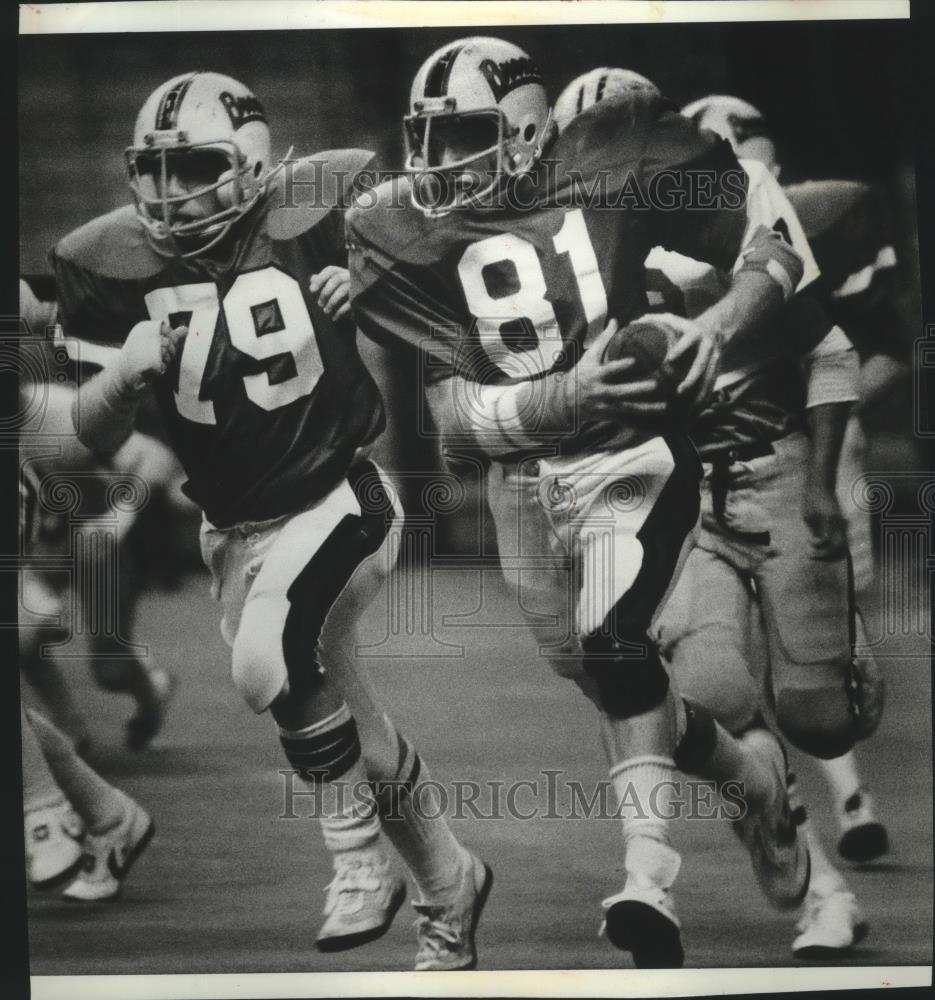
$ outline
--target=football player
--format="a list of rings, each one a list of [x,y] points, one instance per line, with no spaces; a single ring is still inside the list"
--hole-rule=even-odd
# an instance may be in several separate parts
[[[20,441],[21,462],[41,476],[75,472],[82,487],[80,525],[71,527],[80,533],[80,563],[75,566],[86,586],[80,602],[80,626],[88,637],[92,674],[101,690],[131,695],[137,707],[126,728],[127,745],[136,751],[144,748],[161,729],[176,681],[167,669],[130,653],[136,607],[144,582],[129,548],[130,534],[147,528],[145,521],[167,505],[189,502],[180,496],[175,502],[175,463],[165,446],[150,436],[134,432],[116,455],[104,463],[74,438],[71,414],[75,387],[40,378],[20,380],[21,408],[42,417],[25,428]],[[42,646],[60,644],[67,636],[68,577],[60,571],[45,572],[39,564],[25,569],[22,576],[24,614],[59,619],[59,625],[41,624],[20,631],[20,668],[59,728],[70,736],[82,754],[88,750],[91,739],[87,724],[77,707],[65,677],[54,657],[42,654]],[[31,555],[62,556],[74,541],[68,537],[68,518],[40,504]],[[116,510],[106,498],[106,478],[112,473],[127,473],[146,480],[152,510]],[[55,325],[55,303],[47,298],[39,298],[29,281],[20,279],[20,313],[32,337],[41,337]],[[100,543],[99,525],[106,531],[116,529],[116,565],[109,566],[110,547]],[[106,603],[118,582],[113,573],[119,573],[119,593],[115,614]],[[108,615],[114,614],[113,627],[102,627]],[[53,436],[57,447],[53,456],[47,444]],[[42,349],[52,350],[50,341],[42,340]]]
[[[879,193],[861,182],[821,180],[784,188],[813,249],[821,273],[816,287],[829,314],[853,343],[860,360],[858,396],[846,433],[838,476],[838,498],[847,518],[855,594],[866,593],[874,573],[869,511],[857,507],[854,497],[863,468],[865,441],[861,418],[908,375],[909,367],[892,297],[896,255],[889,238]],[[854,863],[871,861],[888,851],[887,830],[875,815],[872,799],[861,780],[855,752],[821,762],[822,770],[832,789],[839,832],[838,853]],[[728,139],[739,156],[762,163],[777,178],[781,172],[771,131],[761,112],[747,102],[731,96],[711,95],[689,104],[682,112],[702,127],[709,128]],[[882,677],[871,653],[865,651],[854,661],[862,691],[865,736],[874,730],[882,710]],[[868,646],[863,622],[857,609],[855,620],[857,648]]]
[[[221,633],[232,647],[233,682],[254,712],[271,711],[289,764],[309,786],[335,869],[316,946],[325,952],[349,948],[384,934],[406,891],[379,839],[381,822],[421,889],[416,968],[442,970],[475,964],[474,930],[492,878],[486,866],[457,842],[430,796],[437,794],[417,753],[377,707],[353,656],[355,623],[382,583],[401,515],[390,484],[366,455],[384,423],[381,399],[358,354],[354,329],[341,295],[328,292],[324,309],[308,289],[314,278],[317,292],[347,266],[342,201],[372,154],[343,149],[271,169],[270,133],[262,104],[244,84],[218,73],[196,72],[175,77],[158,88],[142,106],[126,157],[134,204],[93,221],[62,240],[53,250],[61,319],[66,335],[122,343],[119,353],[80,391],[79,437],[97,452],[112,453],[130,433],[141,392],[152,384],[173,446],[188,476],[186,492],[205,512],[200,543],[223,614]]]
[[[728,348],[714,404],[702,414],[692,436],[709,468],[703,495],[703,532],[659,621],[666,654],[671,658],[685,696],[701,702],[735,733],[759,721],[756,710],[761,698],[745,667],[757,645],[769,647],[773,699],[780,704],[787,698],[796,658],[779,593],[796,590],[804,607],[820,609],[816,586],[846,609],[846,572],[841,573],[844,542],[834,496],[825,496],[834,480],[843,426],[856,393],[856,360],[850,344],[839,329],[832,329],[796,364],[793,359],[732,359]],[[809,843],[813,877],[793,948],[798,957],[818,957],[851,948],[868,928],[854,896],[823,851],[800,803],[795,810],[796,821]],[[722,294],[724,283],[709,266],[657,248],[646,258],[656,307],[697,313]],[[740,160],[749,176],[748,207],[749,222],[779,229],[788,237],[805,260],[808,296],[815,294],[818,271],[796,215],[770,174],[759,161]],[[796,744],[814,752],[817,742],[850,728],[842,678],[849,657],[842,654],[814,664],[815,679],[839,694],[836,709],[803,734],[790,726],[790,710],[778,713],[781,726]],[[627,70],[601,69],[579,78],[566,89],[556,106],[587,107],[609,91],[628,93],[649,81],[633,81]],[[773,327],[773,335],[814,342],[831,323],[820,309],[800,310]],[[814,557],[835,563],[838,570],[816,575]],[[795,513],[800,496],[805,500],[802,516]],[[743,627],[754,613],[754,629]],[[811,447],[805,445],[804,432],[810,431]],[[600,73],[599,87],[588,85]],[[760,530],[769,522],[769,539]]]
[[[31,886],[45,891],[65,885],[63,896],[72,901],[98,901],[116,897],[131,866],[151,840],[155,826],[146,810],[128,795],[108,783],[80,759],[71,741],[42,715],[21,705],[21,733],[26,874]],[[37,481],[34,471],[26,464],[20,478],[20,532],[24,550],[31,547],[37,537]],[[22,625],[21,631],[28,646],[30,626]]]
[[[746,219],[741,171],[727,143],[696,129],[652,91],[631,103],[602,100],[556,137],[541,73],[524,50],[495,38],[465,38],[431,54],[415,76],[405,128],[408,178],[362,194],[348,215],[352,304],[363,332],[418,359],[432,412],[451,454],[490,461],[489,494],[504,572],[516,587],[546,656],[596,702],[617,795],[645,802],[674,793],[674,768],[743,784],[746,812],[738,824],[761,884],[777,906],[796,906],[807,890],[809,858],[788,817],[784,751],[767,729],[752,730],[735,741],[705,712],[677,698],[648,631],[691,543],[698,516],[698,458],[676,424],[709,389],[721,336],[743,337],[791,296],[802,275],[801,258],[773,232],[758,229],[743,248]],[[669,801],[624,817],[625,888],[604,901],[606,934],[640,966],[676,966],[684,958],[671,891],[681,859],[668,840]],[[745,251],[731,290],[704,317],[692,322],[673,316],[665,320],[677,341],[665,359],[679,377],[633,377],[634,359],[603,360],[618,327],[647,311],[643,259],[658,242],[727,268]],[[679,211],[671,198],[702,175],[714,183],[708,212]]]

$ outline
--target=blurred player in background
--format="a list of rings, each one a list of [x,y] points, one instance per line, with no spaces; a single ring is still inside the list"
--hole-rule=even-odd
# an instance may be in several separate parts
[[[672,783],[675,767],[719,781],[738,779],[746,790],[746,816],[738,825],[764,890],[778,906],[796,906],[808,886],[808,859],[787,813],[784,752],[772,734],[760,728],[735,741],[703,709],[685,705],[671,684],[648,631],[693,539],[698,515],[699,462],[677,425],[707,393],[716,367],[718,335],[744,336],[758,318],[777,312],[801,278],[801,260],[774,232],[758,230],[743,247],[746,222],[742,184],[731,201],[726,186],[742,174],[728,144],[700,132],[651,92],[633,105],[604,101],[579,117],[557,141],[540,71],[524,51],[496,38],[465,38],[447,45],[428,58],[414,79],[406,128],[408,179],[363,194],[348,216],[353,307],[362,332],[420,362],[429,403],[451,454],[468,452],[490,461],[489,492],[504,573],[519,590],[539,642],[561,674],[574,677],[597,706],[616,794],[645,802]],[[664,806],[623,820],[626,886],[604,902],[606,936],[641,966],[680,966],[684,956],[671,890],[681,859],[670,843]],[[729,268],[744,248],[746,259],[723,299],[698,321],[664,317],[675,344],[665,359],[682,374],[662,388],[659,377],[632,377],[633,358],[606,362],[603,351],[615,342],[617,326],[647,312],[643,259],[656,242]],[[712,173],[719,198],[706,213],[649,210],[660,175],[688,178],[694,169]],[[623,196],[645,200],[646,212],[614,211]],[[543,613],[560,622],[559,629],[542,627]],[[590,204],[577,184],[599,193]]]
[[[861,363],[857,401],[846,434],[838,478],[838,497],[847,517],[855,594],[867,592],[874,574],[869,511],[857,509],[854,495],[860,491],[858,478],[865,470],[866,439],[861,420],[901,383],[906,384],[910,368],[893,294],[897,262],[879,192],[865,184],[846,181],[814,181],[785,188],[813,251],[821,273],[815,287],[830,315],[854,344]],[[839,832],[838,852],[846,859],[858,863],[874,860],[888,851],[888,833],[875,814],[872,798],[861,781],[856,755],[851,751],[835,759],[821,761],[821,768],[832,789]],[[709,128],[728,139],[739,156],[760,162],[777,178],[781,171],[768,123],[755,107],[735,97],[712,95],[689,104],[682,112],[703,128]],[[865,736],[875,729],[882,706],[883,680],[872,654],[865,650],[854,662],[865,694]],[[868,646],[861,614],[856,609],[855,644],[858,649]]]
[[[803,258],[805,269],[798,301],[771,325],[773,338],[804,344],[802,361],[725,350],[713,400],[690,431],[706,467],[701,536],[659,620],[664,647],[685,696],[705,706],[735,734],[762,723],[758,710],[764,699],[749,671],[753,643],[746,627],[754,610],[769,653],[768,698],[783,734],[808,753],[828,757],[853,744],[853,722],[845,693],[850,657],[846,541],[834,491],[841,437],[856,391],[856,363],[851,345],[820,308],[807,307],[819,273],[797,219],[775,180],[761,164],[740,159],[748,176],[747,210],[751,229],[761,226],[781,232]],[[809,899],[794,949],[799,956],[849,948],[867,932],[854,897],[822,851],[799,804],[795,814],[809,842],[813,869]],[[654,307],[691,316],[701,314],[722,296],[731,278],[708,265],[656,247],[646,260]],[[598,68],[572,81],[556,103],[556,117],[563,131],[581,110],[617,94],[633,97],[658,89],[648,80],[626,69]]]
[[[167,517],[191,504],[179,491],[178,467],[166,446],[151,436],[134,432],[115,455],[105,461],[81,444],[75,436],[71,413],[76,387],[41,378],[20,382],[21,407],[26,414],[34,409],[41,419],[30,422],[20,439],[20,460],[41,478],[53,477],[77,490],[75,511],[58,514],[48,504],[39,502],[31,551],[35,565],[24,569],[22,616],[31,626],[20,631],[21,670],[59,727],[71,737],[80,753],[87,753],[92,733],[77,705],[67,677],[55,657],[55,647],[65,644],[77,631],[86,634],[92,675],[102,691],[131,695],[137,707],[126,728],[127,747],[141,751],[161,730],[175,681],[166,668],[132,652],[137,603],[153,577],[134,552],[134,539],[141,533],[165,533]],[[47,356],[54,349],[49,334],[55,325],[55,303],[35,293],[55,294],[52,280],[20,280],[21,316]],[[145,483],[146,501],[139,510],[118,510],[107,498],[108,481],[123,474],[126,482]],[[71,572],[43,567],[57,557],[71,557]]]
[[[843,428],[856,394],[856,364],[850,342],[836,329],[828,331],[802,359],[738,358],[726,350],[712,405],[701,415],[691,434],[708,469],[703,492],[702,535],[659,621],[665,649],[687,697],[701,702],[735,734],[760,721],[756,710],[763,700],[748,670],[756,648],[769,658],[767,702],[776,708],[780,727],[793,743],[820,757],[849,742],[850,720],[843,694],[850,660],[845,542],[833,492]],[[794,814],[809,843],[813,871],[809,896],[792,950],[800,957],[817,957],[853,947],[868,930],[854,896],[820,847],[800,802]],[[706,265],[656,247],[646,260],[655,307],[695,315],[719,298],[730,279]],[[747,200],[750,223],[782,231],[806,262],[803,287],[815,292],[818,271],[795,213],[761,163],[740,159],[750,179]],[[590,71],[569,84],[555,105],[560,129],[590,105],[611,95],[658,90],[649,80],[629,70],[605,67]],[[831,325],[820,310],[800,311],[773,325],[772,336],[812,343]],[[811,668],[815,691],[795,709],[784,704],[803,662],[798,632],[817,647]],[[821,637],[802,625],[815,614],[820,629],[839,637],[838,652],[817,653]],[[823,574],[815,558],[835,565]],[[821,596],[833,602],[822,612]],[[754,631],[745,628],[753,613]]]
[[[104,780],[79,757],[69,739],[39,713],[21,706],[22,771],[27,878],[32,886],[43,891],[64,886],[63,897],[71,901],[98,901],[117,897],[129,869],[151,840],[155,829],[151,818],[139,803]],[[36,537],[37,481],[28,466],[20,474],[20,533],[26,549]],[[21,631],[30,632],[28,624]]]
[[[381,822],[422,890],[416,967],[436,971],[475,964],[474,927],[491,882],[490,870],[456,841],[431,796],[437,794],[416,751],[379,710],[354,658],[355,626],[391,567],[392,536],[401,518],[388,482],[366,454],[384,425],[381,398],[359,357],[346,299],[346,256],[342,202],[372,153],[345,149],[273,167],[265,109],[246,86],[221,74],[196,71],[159,86],[141,108],[127,160],[134,204],[97,219],[60,241],[53,252],[61,321],[67,336],[122,343],[120,350],[81,391],[80,438],[96,451],[111,455],[129,436],[142,393],[152,384],[171,443],[187,474],[186,493],[204,512],[200,546],[223,612],[222,635],[231,646],[233,683],[254,712],[271,711],[291,768],[310,786],[335,870],[316,947],[326,952],[349,948],[384,934],[406,893],[380,840]],[[323,306],[308,292],[314,278]]]

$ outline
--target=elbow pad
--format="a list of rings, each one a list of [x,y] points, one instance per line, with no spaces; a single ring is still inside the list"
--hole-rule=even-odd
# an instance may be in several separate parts
[[[734,274],[753,271],[765,274],[779,287],[784,301],[788,301],[796,290],[804,274],[804,263],[798,252],[775,231],[761,224],[754,232],[741,252],[740,258],[734,269]]]

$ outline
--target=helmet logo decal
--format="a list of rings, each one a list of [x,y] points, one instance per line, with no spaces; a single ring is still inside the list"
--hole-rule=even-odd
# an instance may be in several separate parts
[[[157,110],[155,127],[156,131],[174,130],[177,126],[179,112],[182,101],[190,86],[198,74],[194,73],[180,81],[164,94]]]
[[[497,103],[507,94],[520,86],[531,83],[544,84],[542,76],[538,68],[530,58],[520,58],[510,59],[500,63],[496,63],[488,58],[481,61],[478,68],[485,78],[490,87]]]
[[[257,121],[267,124],[264,110],[259,100],[251,94],[240,96],[235,96],[226,91],[223,91],[217,96],[230,117],[232,125],[235,130],[250,122]]]
[[[440,97],[445,96],[449,80],[455,59],[465,46],[461,45],[450,49],[435,64],[427,75],[424,94],[425,97]]]

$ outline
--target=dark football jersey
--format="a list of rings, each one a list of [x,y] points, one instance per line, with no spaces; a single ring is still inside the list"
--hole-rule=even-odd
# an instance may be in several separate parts
[[[701,132],[659,96],[639,94],[599,102],[571,123],[549,149],[535,171],[515,185],[511,199],[496,207],[429,218],[411,204],[408,179],[385,185],[363,196],[347,215],[352,300],[361,330],[381,342],[420,349],[424,377],[431,381],[458,375],[471,382],[494,384],[540,377],[549,371],[569,369],[611,316],[623,324],[648,310],[643,262],[651,246],[661,244],[725,268],[732,265],[740,250],[745,223],[745,177],[728,143],[710,132]]]
[[[280,173],[260,206],[245,219],[230,264],[209,274],[204,266],[158,255],[150,246],[130,206],[97,219],[63,239],[52,252],[59,302],[59,317],[67,337],[121,343],[137,321],[150,319],[188,325],[189,333],[171,368],[154,385],[170,441],[188,476],[186,491],[216,525],[269,519],[302,509],[329,492],[346,473],[357,449],[371,441],[383,427],[383,409],[378,390],[358,355],[353,321],[335,323],[324,314],[308,291],[310,277],[327,265],[347,266],[342,200],[354,178],[373,158],[363,150],[342,150],[301,161]]]
[[[805,431],[806,382],[798,358],[769,356],[760,342],[754,342],[754,349],[729,343],[723,352],[720,372],[711,401],[695,422],[689,434],[700,455],[707,460],[741,446],[768,444],[796,431]],[[744,159],[741,163],[749,177],[747,202],[748,228],[763,226],[779,231],[803,259],[804,272],[796,294],[767,325],[768,340],[799,343],[803,354],[820,342],[830,329],[830,319],[815,296],[821,276],[800,221],[777,181],[761,163]],[[685,256],[655,248],[646,260],[647,282],[652,309],[694,317],[711,307],[728,289],[729,275]]]
[[[853,181],[825,180],[786,186],[785,192],[799,217],[822,273],[821,283],[826,304],[834,320],[851,339],[862,360],[873,354],[885,354],[908,363],[908,342],[900,332],[900,318],[894,302],[897,258],[892,242],[888,220],[889,213],[881,192],[864,183]]]

